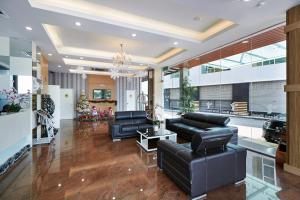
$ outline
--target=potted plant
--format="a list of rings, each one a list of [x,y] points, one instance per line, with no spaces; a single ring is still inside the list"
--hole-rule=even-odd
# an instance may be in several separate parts
[[[193,112],[195,111],[195,107],[193,97],[194,90],[191,86],[188,80],[188,78],[184,78],[181,84],[180,90],[181,94],[180,103],[180,115],[182,115],[186,113]]]
[[[153,125],[154,131],[158,131],[160,127],[160,121],[157,119],[156,119],[152,121]]]

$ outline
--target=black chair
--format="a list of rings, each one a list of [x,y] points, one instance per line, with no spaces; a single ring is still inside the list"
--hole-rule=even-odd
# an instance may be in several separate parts
[[[113,140],[114,141],[119,140],[125,138],[135,137],[138,135],[137,132],[138,129],[143,129],[153,127],[152,122],[151,120],[147,118],[147,113],[144,111],[122,111],[118,112],[115,112],[115,119],[109,122],[109,132]]]
[[[235,127],[231,126],[227,126],[230,120],[230,118],[226,116],[218,115],[214,114],[198,113],[189,113],[185,114],[179,118],[170,119],[166,119],[166,129],[177,133],[178,136],[185,139],[190,142],[191,142],[192,138],[195,134],[203,134],[208,131],[217,130],[220,132],[227,133],[232,133],[233,135],[229,143],[236,144],[238,143],[238,129]]]
[[[214,130],[203,134],[195,134],[192,139],[192,143],[180,144],[167,140],[158,141],[157,158],[158,167],[165,173],[184,191],[189,195],[191,199],[198,199],[204,197],[208,191],[230,184],[239,183],[245,179],[246,175],[246,149],[232,144],[227,144],[232,136],[232,133],[223,133]]]

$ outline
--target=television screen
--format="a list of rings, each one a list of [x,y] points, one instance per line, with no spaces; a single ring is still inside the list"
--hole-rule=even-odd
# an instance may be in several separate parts
[[[95,100],[99,99],[97,100],[102,99],[111,99],[111,90],[107,89],[94,89],[93,92],[93,97]]]

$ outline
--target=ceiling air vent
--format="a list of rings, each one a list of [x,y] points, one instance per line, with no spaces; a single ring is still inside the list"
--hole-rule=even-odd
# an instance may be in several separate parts
[[[9,17],[4,10],[0,8],[0,17],[8,19]]]

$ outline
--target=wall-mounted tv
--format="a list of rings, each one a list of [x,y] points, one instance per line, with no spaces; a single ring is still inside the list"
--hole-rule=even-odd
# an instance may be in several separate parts
[[[93,99],[96,100],[107,99],[111,99],[111,90],[109,89],[94,89],[93,92]]]

